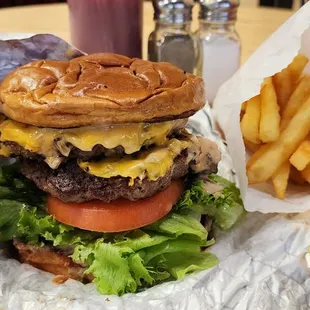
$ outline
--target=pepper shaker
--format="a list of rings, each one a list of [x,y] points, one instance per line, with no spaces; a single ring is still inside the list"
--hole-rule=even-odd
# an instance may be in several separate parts
[[[232,76],[238,69],[240,65],[241,44],[239,36],[235,29],[235,23],[237,19],[237,10],[239,6],[239,0],[200,0],[199,27],[196,33],[198,44],[198,57],[196,74],[202,76],[205,82],[205,86],[207,98],[211,105],[220,86]]]
[[[150,35],[148,41],[148,59],[152,61],[164,61],[172,63],[184,71],[192,73],[194,71],[196,63],[196,47],[194,35],[191,31],[192,11],[194,0],[152,0],[154,9],[155,30]]]

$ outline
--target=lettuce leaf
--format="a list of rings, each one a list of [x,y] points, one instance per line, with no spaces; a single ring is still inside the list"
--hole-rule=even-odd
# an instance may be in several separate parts
[[[126,257],[122,257],[122,251],[117,247],[110,243],[105,243],[100,240],[93,245],[93,250],[91,254],[93,258],[92,262],[86,272],[94,276],[94,280],[93,282],[97,284],[98,290],[103,294],[112,294],[121,295],[128,292],[132,293],[136,291],[138,283],[134,279],[131,272],[129,265],[128,259]],[[74,255],[73,258],[74,261]]]
[[[238,188],[232,183],[216,175],[211,175],[208,181],[222,186],[221,191],[214,193],[207,193],[204,181],[193,181],[176,205],[172,212],[160,220],[148,226],[128,232],[118,233],[98,233],[83,230],[59,223],[53,216],[47,214],[45,210],[45,194],[39,190],[29,181],[19,174],[17,165],[14,165],[0,169],[0,241],[5,241],[17,238],[24,242],[37,246],[43,246],[47,244],[55,246],[73,246],[72,260],[87,267],[85,272],[93,276],[99,292],[103,294],[117,294],[132,293],[155,284],[172,279],[180,279],[189,273],[209,268],[217,264],[217,259],[213,254],[201,249],[214,244],[214,239],[208,240],[208,233],[203,225],[197,219],[199,214],[206,214],[223,229],[229,229],[244,213],[243,205]]]
[[[10,240],[16,235],[17,227],[20,217],[20,213],[23,208],[24,208],[24,204],[18,201],[4,199],[0,201],[0,242],[2,242]]]
[[[46,196],[45,193],[38,189],[33,182],[23,176],[20,172],[20,168],[18,162],[13,164],[1,167],[0,172],[0,200],[5,199],[22,202],[30,205],[38,207],[44,209],[45,207]]]
[[[212,267],[218,264],[218,259],[214,254],[207,252],[201,252],[187,253],[178,252],[174,253],[167,253],[163,255],[165,267],[174,278],[179,279],[183,278],[187,274],[195,271],[199,271],[207,269]]]
[[[200,253],[200,247],[205,244],[197,241],[189,240],[177,239],[175,240],[171,240],[158,245],[152,247],[148,249],[142,253],[142,257],[145,263],[147,264],[153,259],[163,254],[172,253],[193,253],[197,252]]]
[[[213,193],[207,193],[205,183],[201,180],[196,180],[189,189],[185,191],[182,197],[177,203],[176,208],[180,212],[188,210],[193,210],[200,214],[205,214],[211,217],[218,226],[225,230],[230,229],[245,213],[245,211],[240,193],[240,191],[235,184],[217,175],[212,174],[208,176],[208,180],[210,183],[219,185],[221,189],[220,191]]]
[[[135,253],[131,255],[130,255],[128,259],[129,266],[135,280],[138,286],[142,286],[143,285],[143,281],[148,284],[150,285],[154,283],[155,282],[155,278],[153,277],[148,269],[144,264],[144,262],[140,254],[141,253]]]
[[[207,236],[207,232],[203,225],[198,221],[191,215],[183,215],[175,213],[170,213],[169,215],[145,228],[148,230],[152,230],[174,236],[175,237],[190,235],[195,236],[200,240],[206,240]]]
[[[126,234],[126,233],[116,235],[114,239],[114,242],[116,242],[118,247],[120,247],[124,249],[129,249],[129,253],[135,252],[144,248],[147,248],[161,243],[166,241],[170,239],[172,239],[173,238],[167,235],[157,234],[155,233],[157,232],[147,232],[140,229],[138,229]]]
[[[43,236],[44,241],[51,241],[54,246],[67,245],[84,244],[103,236],[104,235],[79,229],[66,225],[60,223],[55,220],[53,216],[47,215],[45,211],[39,210],[35,208],[23,208],[20,212],[16,235],[27,243],[38,246],[44,246],[45,242],[41,241]]]

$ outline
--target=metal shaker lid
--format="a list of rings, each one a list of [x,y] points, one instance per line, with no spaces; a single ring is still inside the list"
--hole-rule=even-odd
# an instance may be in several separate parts
[[[194,0],[152,0],[153,5],[154,9],[154,19],[166,23],[182,23],[187,22],[192,20],[192,8],[194,4]]]
[[[237,18],[237,10],[240,4],[239,0],[199,0],[200,4],[200,6],[199,19],[216,22],[222,22],[235,21]]]

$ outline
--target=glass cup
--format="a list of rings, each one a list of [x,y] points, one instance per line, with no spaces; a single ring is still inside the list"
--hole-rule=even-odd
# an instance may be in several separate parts
[[[142,54],[142,13],[143,5],[142,0],[67,0],[69,8],[71,39],[72,44],[77,48],[87,53],[91,53],[108,52],[121,54],[130,57],[136,57],[141,58]]]

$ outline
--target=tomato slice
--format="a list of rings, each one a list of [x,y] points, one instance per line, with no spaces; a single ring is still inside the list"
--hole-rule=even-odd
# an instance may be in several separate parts
[[[85,203],[66,203],[50,195],[48,196],[47,205],[48,213],[54,215],[59,222],[72,226],[87,230],[101,232],[118,232],[131,230],[145,226],[154,222],[165,216],[172,208],[182,194],[184,189],[183,181],[179,180],[174,180],[169,187],[149,198],[133,201],[122,199],[115,200],[110,203],[104,203],[98,200]]]

